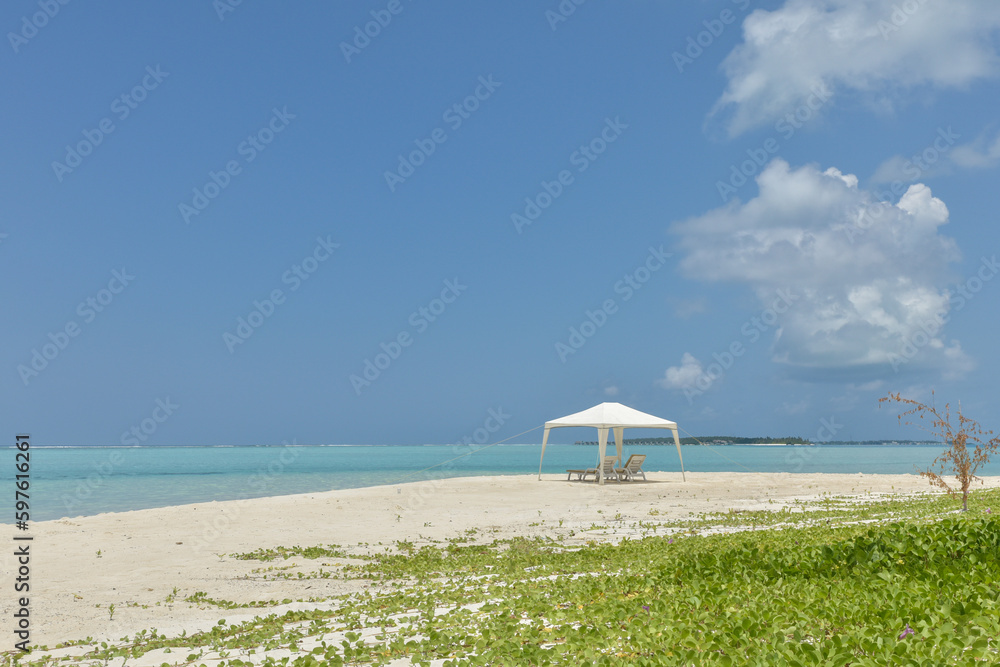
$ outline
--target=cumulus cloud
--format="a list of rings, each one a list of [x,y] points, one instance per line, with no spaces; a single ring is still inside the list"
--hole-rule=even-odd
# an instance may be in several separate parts
[[[659,379],[657,383],[662,387],[668,389],[682,389],[692,387],[704,374],[703,368],[701,362],[690,353],[684,353],[679,366],[672,366],[667,369],[663,378]]]
[[[980,79],[996,76],[1000,70],[995,41],[1000,24],[1000,3],[977,0],[950,0],[944,3],[927,0],[789,0],[775,11],[755,10],[743,23],[743,42],[728,55],[721,66],[729,81],[726,89],[711,113],[722,120],[733,137],[752,127],[778,119],[801,103],[816,87],[827,87],[837,93],[852,92],[877,109],[890,110],[912,89],[924,86],[935,88],[960,88]]]
[[[950,217],[946,205],[923,184],[911,185],[896,204],[886,203],[858,187],[858,178],[832,168],[822,171],[812,165],[793,170],[784,160],[773,160],[758,177],[759,196],[743,204],[738,201],[673,226],[687,254],[679,265],[687,277],[705,281],[726,281],[747,284],[766,309],[784,291],[795,296],[780,317],[780,332],[772,346],[772,358],[805,379],[868,382],[892,370],[967,371],[972,365],[958,343],[943,336],[952,297],[947,289],[950,264],[960,258],[955,242],[939,233]],[[695,372],[695,364],[682,362],[681,366],[667,370],[666,384]]]

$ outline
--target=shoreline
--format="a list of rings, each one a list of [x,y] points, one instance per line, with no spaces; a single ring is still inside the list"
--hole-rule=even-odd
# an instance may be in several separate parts
[[[455,446],[273,446],[221,447],[39,448],[38,476],[33,483],[38,493],[32,507],[32,519],[41,520],[161,507],[190,503],[319,492],[340,488],[356,488],[438,478],[530,474],[538,470],[539,449],[533,445],[506,443],[491,449]],[[904,474],[929,467],[939,447],[907,446],[886,447],[802,446],[761,443],[750,445],[682,445],[684,462],[690,469],[715,472],[802,472]],[[597,449],[553,443],[548,450],[544,470],[551,472],[594,465]],[[646,472],[677,472],[679,468],[674,446],[628,447],[625,453],[647,453]],[[986,467],[985,474],[1000,474],[1000,461]],[[14,516],[0,517],[0,523],[13,522]]]
[[[897,474],[763,473],[688,473],[684,483],[680,473],[647,473],[648,482],[617,483],[567,482],[564,474],[525,475],[463,477],[243,500],[219,501],[102,514],[32,523],[31,643],[49,645],[91,637],[100,643],[151,628],[169,634],[210,628],[223,617],[231,623],[277,611],[273,608],[225,609],[182,601],[200,591],[210,598],[243,603],[265,600],[325,598],[375,588],[378,583],[343,579],[268,580],[253,573],[262,563],[235,559],[231,554],[285,546],[341,545],[349,555],[377,553],[404,539],[418,547],[468,534],[483,542],[516,537],[561,537],[567,546],[634,537],[630,524],[684,519],[708,512],[778,510],[799,500],[878,494],[940,493],[917,475]],[[3,596],[0,613],[13,614],[14,596]],[[973,488],[1000,487],[1000,477],[989,477]],[[16,571],[12,549],[3,558],[5,572]],[[291,559],[276,566],[304,565]],[[309,603],[292,603],[289,609]]]

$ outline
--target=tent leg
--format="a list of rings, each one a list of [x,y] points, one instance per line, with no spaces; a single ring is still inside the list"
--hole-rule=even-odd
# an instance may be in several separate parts
[[[599,427],[598,429],[599,459],[597,464],[599,485],[604,485],[605,479],[603,472],[604,468],[604,460],[606,456],[606,447],[608,432],[608,428],[603,428]]]
[[[545,428],[544,432],[540,459],[538,476],[538,480],[541,480],[542,468],[542,461],[543,461],[548,438],[549,436],[549,429]]]
[[[684,470],[683,457],[682,459],[681,449],[678,432],[677,430],[673,430],[673,436],[678,454],[680,462],[682,473],[682,480],[686,483],[686,474]]]

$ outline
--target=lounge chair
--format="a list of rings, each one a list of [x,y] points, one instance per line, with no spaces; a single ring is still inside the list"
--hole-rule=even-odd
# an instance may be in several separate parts
[[[602,468],[602,477],[606,480],[613,479],[616,481],[621,481],[615,469],[615,465],[618,460],[617,456],[606,456]]]
[[[571,469],[567,470],[567,480],[572,480],[572,475],[577,474],[577,480],[585,480],[589,474],[594,476],[596,482],[599,469],[595,467],[586,469]],[[605,479],[612,478],[617,479],[618,477],[614,470],[614,465],[618,457],[614,456],[605,457],[604,464],[601,471]]]
[[[642,476],[643,481],[646,481],[645,473],[641,469],[643,463],[646,457],[645,455],[637,455],[633,454],[629,458],[624,467],[620,468],[615,468],[614,471],[619,480],[628,481],[637,481],[637,474]]]
[[[587,469],[568,469],[567,472],[568,473],[567,478],[568,481],[572,479],[572,475],[575,474],[577,475],[577,480],[586,480],[587,475],[595,475],[596,478],[597,468],[589,468]]]

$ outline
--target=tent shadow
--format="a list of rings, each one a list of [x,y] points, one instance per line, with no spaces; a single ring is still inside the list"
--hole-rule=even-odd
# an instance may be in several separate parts
[[[682,483],[681,480],[653,479],[628,481],[624,482],[609,479],[605,481],[605,486],[617,486],[622,487],[648,485]],[[569,483],[581,485],[588,485],[599,486],[596,480],[564,479],[546,479],[540,481]]]

